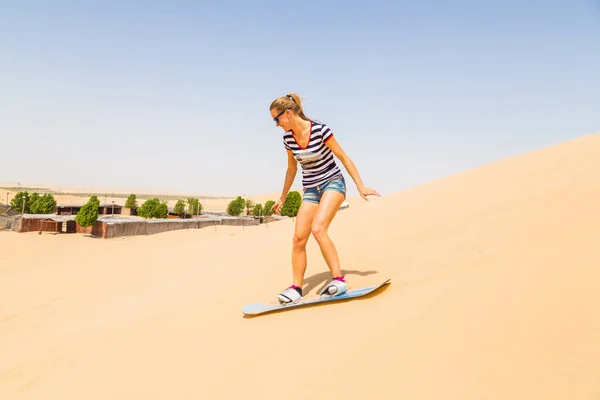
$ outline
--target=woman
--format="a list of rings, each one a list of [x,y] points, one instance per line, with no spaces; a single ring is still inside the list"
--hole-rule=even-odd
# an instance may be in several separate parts
[[[301,100],[297,94],[288,94],[277,99],[270,105],[270,112],[276,124],[284,130],[283,143],[288,155],[288,165],[283,190],[280,198],[273,206],[274,214],[280,214],[282,205],[292,185],[297,172],[297,162],[302,166],[302,181],[304,192],[301,204],[297,214],[292,253],[293,285],[281,292],[277,297],[281,304],[296,304],[302,297],[302,286],[307,263],[306,246],[310,233],[317,240],[324,258],[332,274],[332,279],[318,295],[341,295],[347,290],[347,285],[342,275],[337,251],[327,232],[331,222],[346,197],[346,183],[341,171],[333,156],[335,155],[341,162],[354,181],[361,196],[366,200],[369,195],[381,196],[376,190],[364,186],[355,165],[340,146],[329,127],[323,123],[306,118],[302,107]]]

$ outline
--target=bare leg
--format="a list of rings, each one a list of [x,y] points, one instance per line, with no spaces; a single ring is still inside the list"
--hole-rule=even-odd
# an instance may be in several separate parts
[[[303,201],[301,204],[296,217],[296,222],[295,231],[293,239],[292,262],[293,272],[293,284],[297,286],[302,287],[307,264],[306,245],[311,232],[311,226],[319,205],[308,201]]]
[[[323,256],[332,274],[332,278],[341,276],[341,269],[338,254],[336,249],[328,234],[328,229],[330,224],[344,200],[344,195],[338,191],[330,190],[326,190],[322,196],[321,201],[311,226],[311,231],[319,245]]]

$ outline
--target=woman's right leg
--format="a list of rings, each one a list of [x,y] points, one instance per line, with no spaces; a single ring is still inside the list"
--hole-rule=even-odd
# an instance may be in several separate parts
[[[296,217],[296,221],[295,232],[293,238],[292,260],[293,274],[293,285],[297,286],[301,288],[303,284],[304,275],[307,267],[306,244],[311,233],[311,226],[318,208],[318,203],[307,201],[302,201]]]

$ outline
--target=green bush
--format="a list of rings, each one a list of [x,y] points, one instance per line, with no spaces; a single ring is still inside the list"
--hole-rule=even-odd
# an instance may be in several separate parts
[[[136,195],[134,194],[130,194],[126,202],[124,207],[129,208],[136,208],[137,206],[137,202]]]
[[[32,211],[32,206],[38,201],[40,197],[38,193],[37,192],[33,192],[29,197],[26,207],[29,211],[25,211],[28,213],[36,213]]]
[[[10,205],[13,210],[20,212],[30,213],[30,207],[31,203],[29,194],[27,191],[23,191],[16,194],[14,198],[10,201]],[[22,208],[25,203],[25,209]]]
[[[227,213],[232,216],[239,216],[241,213],[245,208],[246,203],[244,199],[240,196],[239,195],[236,199],[231,201],[228,205],[227,209]]]
[[[52,214],[55,212],[56,202],[52,194],[47,194],[42,196],[38,196],[32,203],[30,209],[32,214]]]
[[[157,198],[153,198],[145,201],[142,205],[137,211],[139,216],[146,218],[167,218],[168,214],[168,207],[166,203],[161,201]]]
[[[76,221],[80,226],[84,227],[88,227],[94,225],[97,221],[98,218],[100,201],[98,200],[97,196],[92,196],[76,215]]]
[[[183,216],[185,212],[185,203],[182,201],[184,200],[178,200],[173,210],[174,213],[180,216]]]
[[[202,206],[198,199],[196,198],[189,198],[187,199],[188,207],[188,212],[192,215],[198,215],[200,214],[202,210]]]
[[[264,216],[264,213],[262,205],[259,203],[260,204],[256,204],[253,209],[253,215],[257,217],[262,216]]]
[[[301,194],[297,191],[289,192],[282,206],[281,215],[283,216],[294,217],[297,215],[302,199]]]
[[[276,202],[272,200],[268,200],[265,204],[264,207],[263,212],[265,216],[269,216],[273,214],[272,206],[273,207],[275,203]]]

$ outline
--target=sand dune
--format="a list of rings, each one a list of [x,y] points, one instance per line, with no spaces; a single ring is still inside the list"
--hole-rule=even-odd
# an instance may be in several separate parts
[[[350,286],[370,285],[391,277],[392,285],[372,298],[245,319],[239,311],[245,302],[272,301],[277,291],[290,284],[290,251],[293,219],[255,227],[221,227],[111,240],[90,239],[77,235],[0,234],[0,399],[336,399],[600,399],[600,225],[600,133],[507,159],[367,202],[361,201],[340,212],[329,232],[337,245]],[[310,240],[306,288],[313,295],[329,277],[315,241]]]

